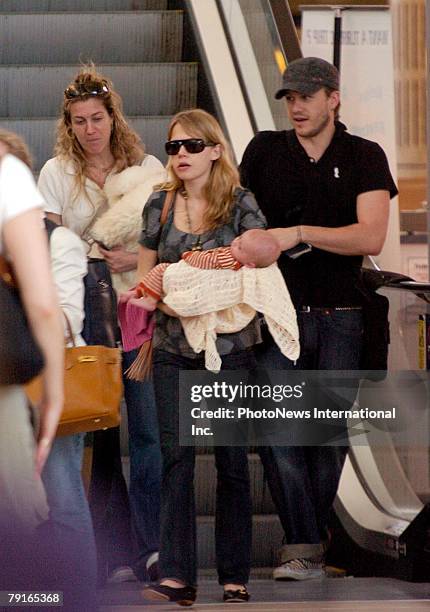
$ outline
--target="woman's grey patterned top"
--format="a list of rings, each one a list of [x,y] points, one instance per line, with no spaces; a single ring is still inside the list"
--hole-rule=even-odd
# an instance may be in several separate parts
[[[139,244],[149,249],[158,251],[158,262],[176,263],[180,260],[182,253],[191,249],[199,239],[204,250],[230,245],[234,238],[249,229],[266,227],[266,220],[259,208],[252,193],[239,187],[235,193],[235,199],[231,221],[215,229],[200,235],[183,232],[177,229],[174,223],[174,201],[164,226],[160,226],[160,218],[167,191],[162,191],[153,193],[146,204],[143,213],[143,228]],[[185,337],[182,326],[178,318],[168,316],[157,309],[156,314],[156,325],[153,341],[153,347],[192,358],[199,356],[191,349]],[[261,338],[258,320],[256,316],[245,328],[236,333],[219,335],[216,344],[220,355],[238,351],[252,346],[257,343],[261,342]]]

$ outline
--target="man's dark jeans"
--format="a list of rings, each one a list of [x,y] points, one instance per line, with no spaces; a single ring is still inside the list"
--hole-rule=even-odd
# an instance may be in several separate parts
[[[179,374],[181,370],[204,370],[204,358],[192,359],[160,350],[155,350],[153,361],[154,386],[159,418],[161,445],[163,460],[163,472],[161,497],[160,578],[176,578],[188,585],[195,585],[197,577],[196,558],[196,524],[193,480],[194,476],[195,447],[179,446]],[[220,584],[234,583],[245,584],[249,577],[251,550],[252,518],[247,451],[244,447],[218,447],[214,448],[217,474],[216,526],[215,533],[217,567]],[[222,370],[252,370],[256,364],[253,352],[246,350],[222,356]]]
[[[324,446],[303,447],[260,447],[260,453],[270,490],[284,530],[287,547],[286,554],[281,557],[283,562],[295,558],[316,556],[324,552],[329,514],[336,494],[348,447]],[[309,370],[359,370],[363,331],[362,314],[360,310],[344,311],[323,310],[297,313],[300,333],[301,355],[296,364],[284,357],[274,343],[265,344],[257,353],[257,361],[269,369],[286,370],[296,369]],[[351,394],[351,404],[355,400]]]

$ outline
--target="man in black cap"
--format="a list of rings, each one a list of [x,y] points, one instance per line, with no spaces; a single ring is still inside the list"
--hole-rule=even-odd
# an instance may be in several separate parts
[[[363,255],[376,255],[382,250],[387,229],[390,198],[398,194],[384,152],[376,143],[348,134],[344,125],[338,121],[340,101],[338,70],[323,59],[309,57],[292,61],[283,75],[282,87],[276,94],[277,99],[285,97],[288,115],[294,129],[279,132],[267,131],[258,133],[246,148],[241,166],[242,183],[252,191],[283,251],[306,242],[313,250],[295,259],[282,255],[278,262],[296,307],[300,331],[301,355],[296,365],[283,357],[275,343],[265,341],[259,360],[272,369],[347,370],[359,369],[363,329],[359,275]],[[333,446],[306,446],[302,447],[276,447],[260,449],[268,481],[285,533],[286,544],[281,550],[281,565],[274,570],[274,578],[301,580],[323,576],[328,537],[327,526],[329,514],[337,489],[347,449]]]

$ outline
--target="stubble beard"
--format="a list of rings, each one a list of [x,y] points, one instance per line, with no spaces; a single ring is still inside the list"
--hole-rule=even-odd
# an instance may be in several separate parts
[[[301,138],[305,138],[307,139],[314,138],[320,134],[327,128],[330,123],[330,116],[328,112],[321,120],[318,124],[318,125],[313,128],[312,128],[304,134],[302,134],[298,133]]]

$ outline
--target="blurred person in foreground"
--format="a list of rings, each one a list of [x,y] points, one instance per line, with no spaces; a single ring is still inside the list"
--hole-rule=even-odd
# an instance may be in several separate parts
[[[43,395],[36,411],[40,420],[35,441],[31,412],[23,388],[16,385],[0,386],[0,537],[1,589],[41,587],[41,582],[49,573],[43,565],[44,553],[42,549],[43,542],[37,538],[38,530],[48,518],[48,509],[41,474],[53,442],[63,402],[64,340],[59,308],[51,273],[48,247],[42,218],[43,200],[36,188],[28,163],[29,157],[26,147],[15,134],[0,130],[0,252],[11,264],[18,283],[24,308],[32,331],[44,357],[43,382]],[[0,338],[8,333],[8,329],[1,329]]]

